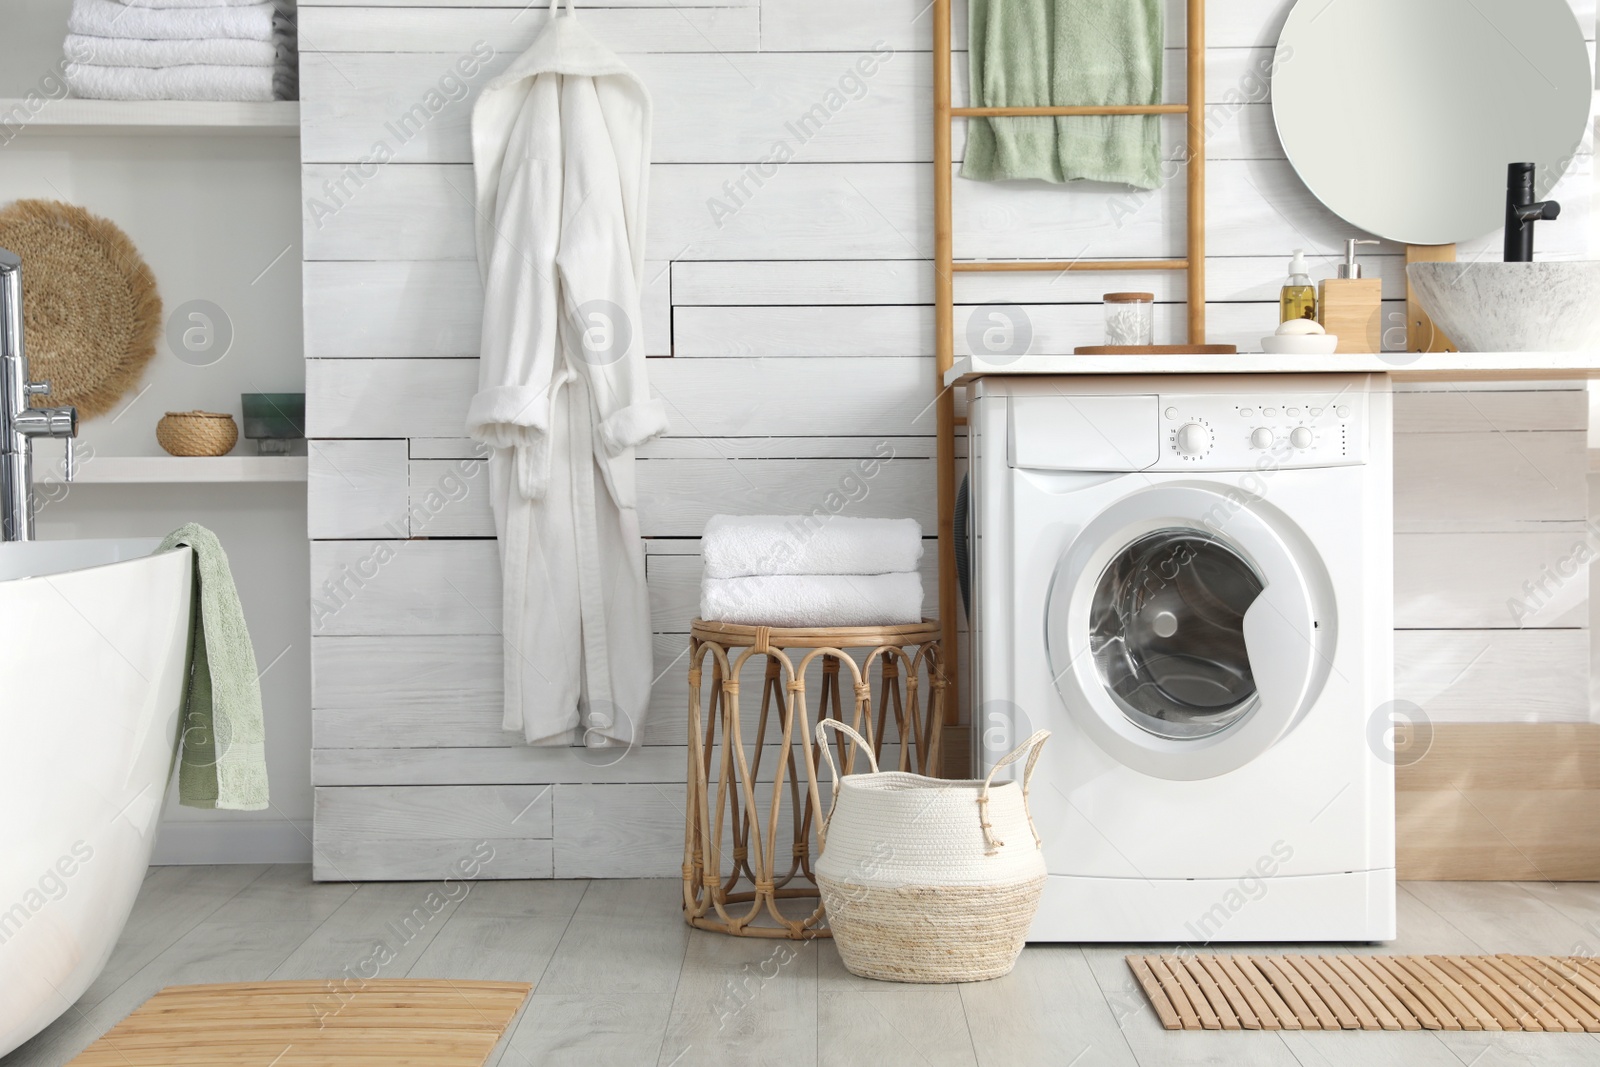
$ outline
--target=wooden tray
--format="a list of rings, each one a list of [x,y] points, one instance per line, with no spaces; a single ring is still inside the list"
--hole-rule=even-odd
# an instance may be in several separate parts
[[[1075,347],[1074,353],[1080,355],[1172,355],[1195,354],[1237,354],[1237,346],[1229,344],[1205,344],[1199,345],[1113,346],[1109,345]]]

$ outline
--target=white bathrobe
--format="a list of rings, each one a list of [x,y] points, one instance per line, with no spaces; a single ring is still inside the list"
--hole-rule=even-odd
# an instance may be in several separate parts
[[[493,449],[488,465],[504,581],[505,730],[519,731],[530,744],[596,746],[638,743],[653,674],[648,605],[635,496],[634,448],[667,428],[665,406],[649,395],[640,311],[651,126],[650,95],[636,76],[586,32],[570,11],[548,24],[528,51],[486,86],[472,113],[472,130],[477,196],[477,248],[485,295],[479,388],[469,407],[467,431]]]

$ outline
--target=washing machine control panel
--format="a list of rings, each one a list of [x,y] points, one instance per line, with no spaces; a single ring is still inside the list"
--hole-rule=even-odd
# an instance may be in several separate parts
[[[1160,423],[1164,447],[1155,469],[1244,469],[1272,467],[1312,467],[1363,463],[1366,457],[1366,394],[1281,394],[1162,394],[1159,399]]]

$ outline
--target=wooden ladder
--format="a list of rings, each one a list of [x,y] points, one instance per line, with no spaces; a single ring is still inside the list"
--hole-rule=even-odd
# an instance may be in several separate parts
[[[954,277],[955,273],[1187,270],[1187,341],[1192,345],[1205,344],[1205,0],[1187,0],[1187,103],[1097,106],[952,107],[951,40],[952,0],[933,0],[935,281],[936,301],[936,383],[939,611],[945,669],[953,698],[946,703],[946,726],[959,724],[958,581],[953,535],[956,490],[955,430],[966,423],[956,418],[953,388],[945,387],[944,377],[954,364]],[[955,261],[953,245],[953,187],[952,122],[958,118],[1187,114],[1187,248],[1181,260]],[[968,768],[947,768],[951,772],[966,777]],[[961,748],[947,745],[945,751],[954,756]]]

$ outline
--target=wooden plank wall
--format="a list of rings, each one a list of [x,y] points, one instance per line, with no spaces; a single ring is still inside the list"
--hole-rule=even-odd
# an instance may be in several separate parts
[[[479,838],[507,843],[497,876],[673,875],[679,870],[684,753],[684,649],[699,573],[697,533],[714,511],[805,511],[843,495],[847,514],[916,517],[933,528],[930,19],[924,0],[608,0],[579,16],[648,81],[657,103],[644,330],[654,387],[671,411],[670,435],[643,449],[638,467],[659,680],[642,750],[601,767],[570,751],[522,748],[500,731],[499,576],[481,465],[461,426],[475,382],[480,298],[474,259],[468,114],[475,92],[528,44],[548,16],[522,0],[301,0],[305,317],[311,476],[317,877],[431,877]],[[1401,691],[1441,719],[1576,721],[1588,718],[1584,582],[1563,585],[1559,604],[1517,625],[1505,603],[1582,535],[1583,394],[1559,385],[1498,392],[1435,387],[1399,398],[1397,586]],[[1290,250],[1306,246],[1327,274],[1350,228],[1321,208],[1292,173],[1274,136],[1265,78],[1288,0],[1229,0],[1211,5],[1208,100],[1212,106],[1208,278],[1213,338],[1251,347],[1276,322],[1274,303]],[[957,183],[957,250],[964,257],[1168,256],[1182,253],[1182,180],[1146,197],[1094,185],[1069,190]],[[1038,352],[1098,335],[1103,278],[960,277],[957,337],[994,302],[1024,307]],[[1556,192],[1568,211],[1540,233],[1542,253],[1587,255],[1588,156]],[[1181,321],[1181,278],[1120,276],[1116,286],[1156,291],[1165,330]],[[1402,334],[1400,249],[1388,244],[1367,261],[1383,278],[1396,338]],[[1181,92],[1182,2],[1170,2],[1168,68]],[[849,480],[859,458],[893,456],[865,485]],[[965,12],[958,4],[956,42],[963,49]]]
[[[1457,880],[1600,881],[1600,725],[1590,723],[1432,724],[1407,729],[1396,769],[1397,873],[1404,880]]]

